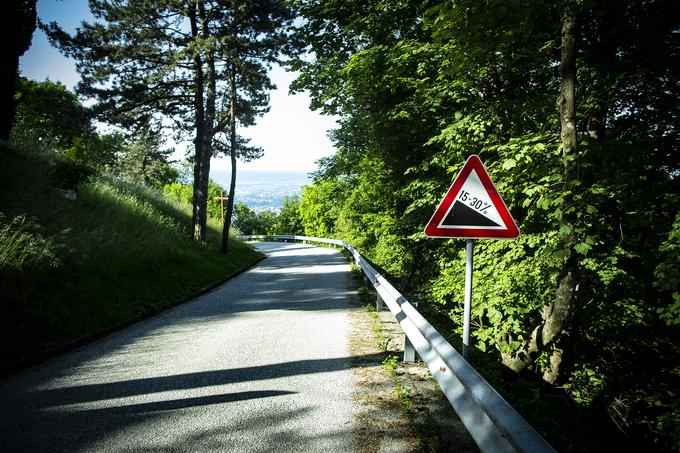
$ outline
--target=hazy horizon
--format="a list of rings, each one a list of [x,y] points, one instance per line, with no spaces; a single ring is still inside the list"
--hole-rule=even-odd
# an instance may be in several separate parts
[[[313,183],[307,172],[284,170],[280,171],[270,170],[244,170],[237,172],[236,180],[236,203],[243,203],[256,212],[267,210],[278,212],[282,206],[284,198],[300,194],[303,186]],[[230,183],[230,170],[212,169],[210,178],[226,189]]]

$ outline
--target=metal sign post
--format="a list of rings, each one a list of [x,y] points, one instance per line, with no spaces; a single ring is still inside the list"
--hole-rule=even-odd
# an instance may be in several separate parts
[[[474,239],[466,239],[466,258],[465,281],[464,309],[463,330],[463,336],[462,355],[464,359],[468,360],[468,355],[470,334],[471,302],[473,278],[473,259]]]

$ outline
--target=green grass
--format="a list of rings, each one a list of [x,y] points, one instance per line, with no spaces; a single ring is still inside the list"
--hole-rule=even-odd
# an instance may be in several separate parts
[[[0,153],[0,339],[3,345],[0,354],[0,370],[8,369],[112,328],[162,310],[256,262],[262,256],[242,242],[232,239],[230,253],[226,255],[219,253],[220,229],[218,220],[210,219],[206,243],[196,244],[190,239],[191,207],[172,201],[156,191],[101,177],[79,184],[77,201],[68,201],[59,190],[64,184],[59,160],[53,157]]]
[[[413,410],[413,397],[411,392],[408,388],[404,387],[397,373],[397,364],[399,360],[396,355],[391,355],[383,360],[382,364],[388,372],[393,383],[397,395],[402,404],[403,407],[407,414],[411,414]]]

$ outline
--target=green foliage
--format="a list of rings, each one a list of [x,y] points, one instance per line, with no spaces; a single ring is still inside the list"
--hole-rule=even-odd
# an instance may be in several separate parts
[[[277,223],[277,215],[269,211],[263,211],[258,214],[242,203],[237,203],[235,206],[235,214],[234,227],[238,229],[243,235],[260,234],[273,234],[275,226]]]
[[[269,91],[274,88],[266,70],[286,53],[295,53],[297,40],[290,36],[288,28],[295,17],[287,1],[264,0],[244,2],[197,0],[193,1],[127,2],[111,2],[107,0],[90,0],[89,7],[95,21],[82,23],[73,35],[66,32],[55,22],[40,25],[52,43],[68,56],[76,60],[81,79],[78,85],[78,92],[95,101],[93,109],[101,119],[139,134],[150,126],[161,128],[171,119],[176,140],[193,138],[196,189],[194,198],[193,233],[197,241],[204,240],[208,200],[204,188],[208,184],[210,159],[220,153],[230,155],[234,172],[237,158],[247,161],[262,156],[262,148],[247,146],[248,141],[237,135],[237,126],[253,126],[255,119],[268,111]],[[226,211],[223,247],[227,252],[234,198],[229,198]],[[144,157],[142,164],[144,179],[149,180]],[[168,178],[164,176],[154,183],[159,186]]]
[[[23,215],[19,215],[9,220],[4,214],[0,212],[0,273],[7,275],[15,274],[21,272],[31,272],[44,267],[58,267],[60,263],[57,255],[58,251],[52,238],[45,238],[40,234],[38,225],[28,219]]]
[[[92,177],[95,173],[92,167],[86,162],[81,159],[77,152],[74,148],[71,148],[61,156],[55,156],[54,161],[54,172],[52,175],[53,182],[63,189],[71,190],[75,190],[81,183],[86,181]]]
[[[233,223],[234,227],[246,235],[252,234],[259,226],[257,213],[251,210],[243,203],[237,203],[234,207],[236,217]]]
[[[186,184],[178,182],[172,182],[174,183],[167,184],[163,186],[163,193],[173,199],[182,203],[191,204],[193,195],[193,189],[191,185]]]
[[[654,275],[655,280],[654,285],[660,292],[663,299],[657,311],[662,319],[669,325],[680,325],[680,212],[676,217],[671,230],[668,235],[668,239],[659,246],[659,253],[660,261],[655,270]]]
[[[386,354],[389,350],[390,344],[390,337],[383,328],[379,312],[377,311],[372,303],[370,295],[366,287],[363,283],[363,272],[359,267],[357,274],[352,277],[360,282],[357,292],[362,303],[366,303],[364,307],[371,317],[372,321],[371,326],[374,338],[377,342],[382,352]]]
[[[123,147],[124,139],[121,134],[99,135],[91,130],[82,135],[74,138],[70,146],[62,150],[60,154],[63,156],[65,161],[69,162],[73,165],[81,168],[88,169],[90,174],[111,174],[122,175],[120,168],[119,155]]]
[[[304,190],[299,209],[306,235],[339,237],[354,245],[432,313],[450,318],[446,331],[460,333],[464,270],[463,241],[424,240],[423,228],[469,154],[479,154],[523,234],[517,241],[476,241],[472,323],[475,346],[493,357],[519,358],[537,331],[541,332],[566,275],[576,279],[566,324],[553,342],[541,346],[526,363],[539,380],[557,347],[565,351],[557,384],[572,406],[564,414],[577,410],[608,436],[604,444],[652,445],[662,449],[679,448],[677,428],[678,348],[678,224],[680,157],[678,130],[678,38],[670,1],[590,2],[573,4],[578,20],[576,109],[578,155],[565,155],[561,147],[560,124],[555,105],[560,89],[559,71],[562,4],[541,1],[519,4],[513,0],[496,1],[492,8],[486,2],[365,2],[351,5],[330,0],[297,2],[306,21],[299,29],[315,58],[294,59],[290,66],[301,72],[292,89],[311,91],[312,106],[340,116],[339,129],[332,132],[337,154],[322,160],[313,185]],[[568,421],[569,415],[556,424],[529,409],[528,417],[566,452],[598,448]],[[534,407],[525,396],[513,395],[518,406]],[[536,387],[537,401],[547,389]],[[489,367],[484,374],[498,373]]]
[[[59,190],[63,186],[54,183],[56,169],[46,154],[20,154],[0,156],[0,286],[2,290],[0,309],[1,369],[11,368],[16,363],[71,343],[88,335],[95,334],[165,308],[259,259],[259,254],[236,240],[227,256],[219,252],[221,229],[218,220],[210,220],[206,243],[196,244],[190,239],[191,205],[175,201],[151,189],[110,178],[95,176],[79,185],[76,200],[66,199]]]
[[[59,83],[47,81],[41,82],[21,78],[16,97],[18,106],[15,124],[12,133],[12,141],[20,147],[48,155],[56,154],[61,157],[54,160],[57,167],[56,177],[65,189],[75,189],[79,183],[96,174],[110,174],[131,182],[157,188],[174,181],[180,176],[167,160],[174,149],[162,149],[163,139],[161,133],[150,126],[138,133],[126,136],[120,132],[99,135],[91,124],[88,110],[79,102],[76,96]]]
[[[11,139],[14,144],[33,153],[38,152],[47,156],[58,155],[53,159],[56,166],[55,181],[66,189],[75,189],[79,183],[97,173],[110,172],[114,170],[123,138],[119,134],[99,135],[90,124],[89,113],[78,100],[75,94],[66,89],[61,83],[48,81],[38,82],[21,77],[15,97],[18,105]]]
[[[286,196],[283,201],[283,205],[277,217],[276,222],[273,227],[274,234],[293,235],[304,235],[304,229],[300,215],[300,197],[296,195],[291,197]]]
[[[341,192],[342,183],[334,181],[321,181],[310,186],[304,186],[299,208],[301,222],[304,229],[304,234],[313,237],[334,237],[333,226],[338,216],[338,211],[340,200],[339,196]]]
[[[141,133],[132,143],[122,149],[122,156],[118,165],[118,173],[128,181],[160,189],[178,179],[179,173],[168,161],[169,156],[174,152],[174,148],[162,149],[162,138],[160,133]]]
[[[409,414],[413,409],[413,397],[411,391],[407,388],[403,386],[397,373],[398,356],[392,355],[383,360],[383,365],[387,370],[393,382],[397,394],[402,404],[405,411]]]
[[[62,149],[72,145],[75,139],[82,136],[90,131],[90,123],[87,110],[80,103],[75,95],[59,82],[52,82],[48,80],[39,82],[20,77],[15,98],[18,106],[12,133],[14,140],[25,141],[38,144],[48,149]]]
[[[208,189],[207,213],[210,217],[217,220],[221,219],[222,215],[221,211],[222,207],[219,197],[223,196],[226,198],[228,195],[222,187],[210,178]],[[191,205],[193,202],[193,185],[176,182],[171,182],[163,185],[162,192],[166,195],[179,202]]]

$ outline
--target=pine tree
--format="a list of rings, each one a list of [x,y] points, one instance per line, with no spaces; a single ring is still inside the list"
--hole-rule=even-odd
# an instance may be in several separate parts
[[[282,1],[268,0],[244,3],[224,0],[168,0],[153,2],[134,0],[119,2],[92,0],[90,5],[97,22],[83,24],[72,37],[55,24],[41,25],[55,45],[67,55],[75,59],[82,78],[77,90],[84,96],[96,99],[95,111],[105,120],[131,130],[143,130],[148,124],[165,125],[170,118],[176,141],[192,136],[194,156],[193,235],[195,240],[202,241],[205,237],[210,160],[217,150],[225,150],[222,136],[227,132],[230,137],[228,151],[232,157],[232,190],[228,207],[233,207],[233,187],[235,183],[235,157],[252,158],[262,155],[259,150],[243,146],[245,141],[236,137],[236,124],[252,125],[256,116],[265,112],[268,99],[267,90],[273,88],[266,72],[270,64],[278,59],[281,53],[289,48],[286,31],[292,15]],[[225,221],[225,232],[230,224]]]
[[[237,134],[237,125],[246,126],[254,124],[256,117],[268,111],[268,91],[275,88],[268,76],[267,72],[272,63],[279,61],[281,54],[294,54],[299,46],[287,31],[294,16],[284,1],[266,0],[243,2],[233,0],[220,2],[221,8],[215,9],[208,27],[216,37],[220,35],[221,39],[214,50],[223,63],[217,70],[220,79],[226,81],[229,103],[228,114],[219,119],[215,128],[215,134],[220,151],[230,156],[231,172],[229,194],[223,228],[222,251],[227,253],[229,245],[229,231],[233,215],[236,178],[237,158],[246,161],[262,156],[261,148],[247,146],[247,142]]]

